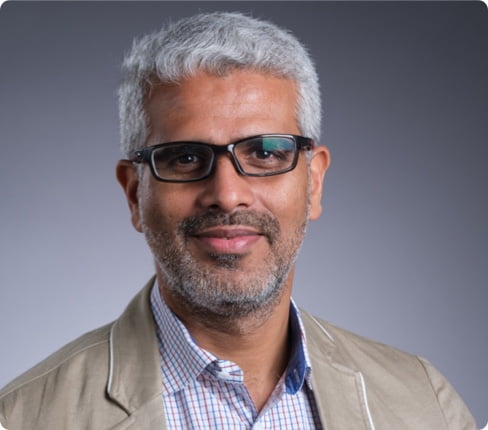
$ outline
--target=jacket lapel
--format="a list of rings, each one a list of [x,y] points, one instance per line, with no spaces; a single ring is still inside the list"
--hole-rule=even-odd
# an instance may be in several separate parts
[[[166,430],[166,424],[164,418],[162,400],[161,396],[157,396],[140,408],[136,410],[126,419],[114,426],[109,429],[111,430]]]
[[[364,394],[361,373],[346,366],[332,337],[321,324],[302,310],[301,314],[307,337],[307,345],[312,365],[312,386],[319,413],[324,430],[372,430],[368,420],[366,399]]]
[[[128,413],[128,418],[114,427],[113,430],[132,429],[144,430],[155,429],[166,429],[162,398],[162,378],[157,340],[149,300],[150,291],[154,282],[154,277],[128,306],[122,315],[115,323],[112,328],[110,338],[110,370],[107,391],[107,395]]]

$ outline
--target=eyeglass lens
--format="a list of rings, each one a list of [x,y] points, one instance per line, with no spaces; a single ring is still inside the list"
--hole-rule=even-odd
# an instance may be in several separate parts
[[[296,157],[296,144],[293,138],[286,136],[263,136],[241,141],[229,147],[234,159],[243,173],[253,175],[269,175],[285,171],[292,167]],[[212,170],[215,157],[215,152],[212,146],[189,142],[171,144],[156,148],[152,153],[152,163],[158,175],[162,178],[172,180],[193,180],[207,176]]]

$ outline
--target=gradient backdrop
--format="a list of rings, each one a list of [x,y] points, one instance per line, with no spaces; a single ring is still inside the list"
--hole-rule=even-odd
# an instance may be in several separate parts
[[[312,224],[298,264],[294,296],[302,306],[317,315],[363,335],[427,357],[447,376],[468,404],[482,427],[488,419],[488,319],[487,314],[488,290],[488,192],[488,10],[482,2],[380,2],[248,2],[50,3],[6,2],[0,10],[0,217],[0,386],[79,334],[115,319],[153,273],[151,257],[141,236],[132,230],[124,196],[114,177],[114,166],[119,157],[116,97],[120,62],[133,37],[158,28],[166,20],[210,10],[238,10],[271,20],[292,30],[310,49],[320,73],[325,107],[322,143],[330,148],[333,162],[326,179],[323,218]]]

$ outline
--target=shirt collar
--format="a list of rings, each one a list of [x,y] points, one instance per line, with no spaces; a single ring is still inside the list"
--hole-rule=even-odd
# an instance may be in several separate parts
[[[193,381],[207,368],[213,373],[212,369],[224,366],[226,362],[218,359],[215,355],[199,347],[185,326],[169,308],[160,295],[157,282],[155,282],[150,295],[150,302],[155,321],[163,375],[163,391],[168,394],[181,390]],[[293,300],[290,302],[290,358],[285,377],[285,389],[288,394],[294,394],[302,388],[305,381],[311,389],[311,366],[306,344],[305,333],[298,309]],[[235,364],[227,362],[227,366],[237,368]]]
[[[199,348],[184,325],[169,308],[161,297],[157,283],[155,281],[150,298],[151,308],[155,319],[159,350],[161,357],[161,364],[163,375],[163,392],[168,393],[172,393],[180,390],[184,388],[199,376],[202,371],[210,364],[215,361],[216,357],[206,350]]]
[[[290,394],[294,394],[301,389],[306,380],[308,387],[311,388],[311,365],[306,344],[306,336],[299,310],[293,299],[291,299],[290,306],[290,333],[291,349],[290,360],[287,369],[285,380],[286,392]]]

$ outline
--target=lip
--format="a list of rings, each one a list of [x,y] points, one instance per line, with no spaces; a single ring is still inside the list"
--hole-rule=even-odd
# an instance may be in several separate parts
[[[236,226],[230,227],[218,227],[207,229],[201,232],[199,232],[193,236],[207,252],[215,254],[242,254],[248,252],[254,243],[260,240],[263,236],[261,233],[250,227]]]

